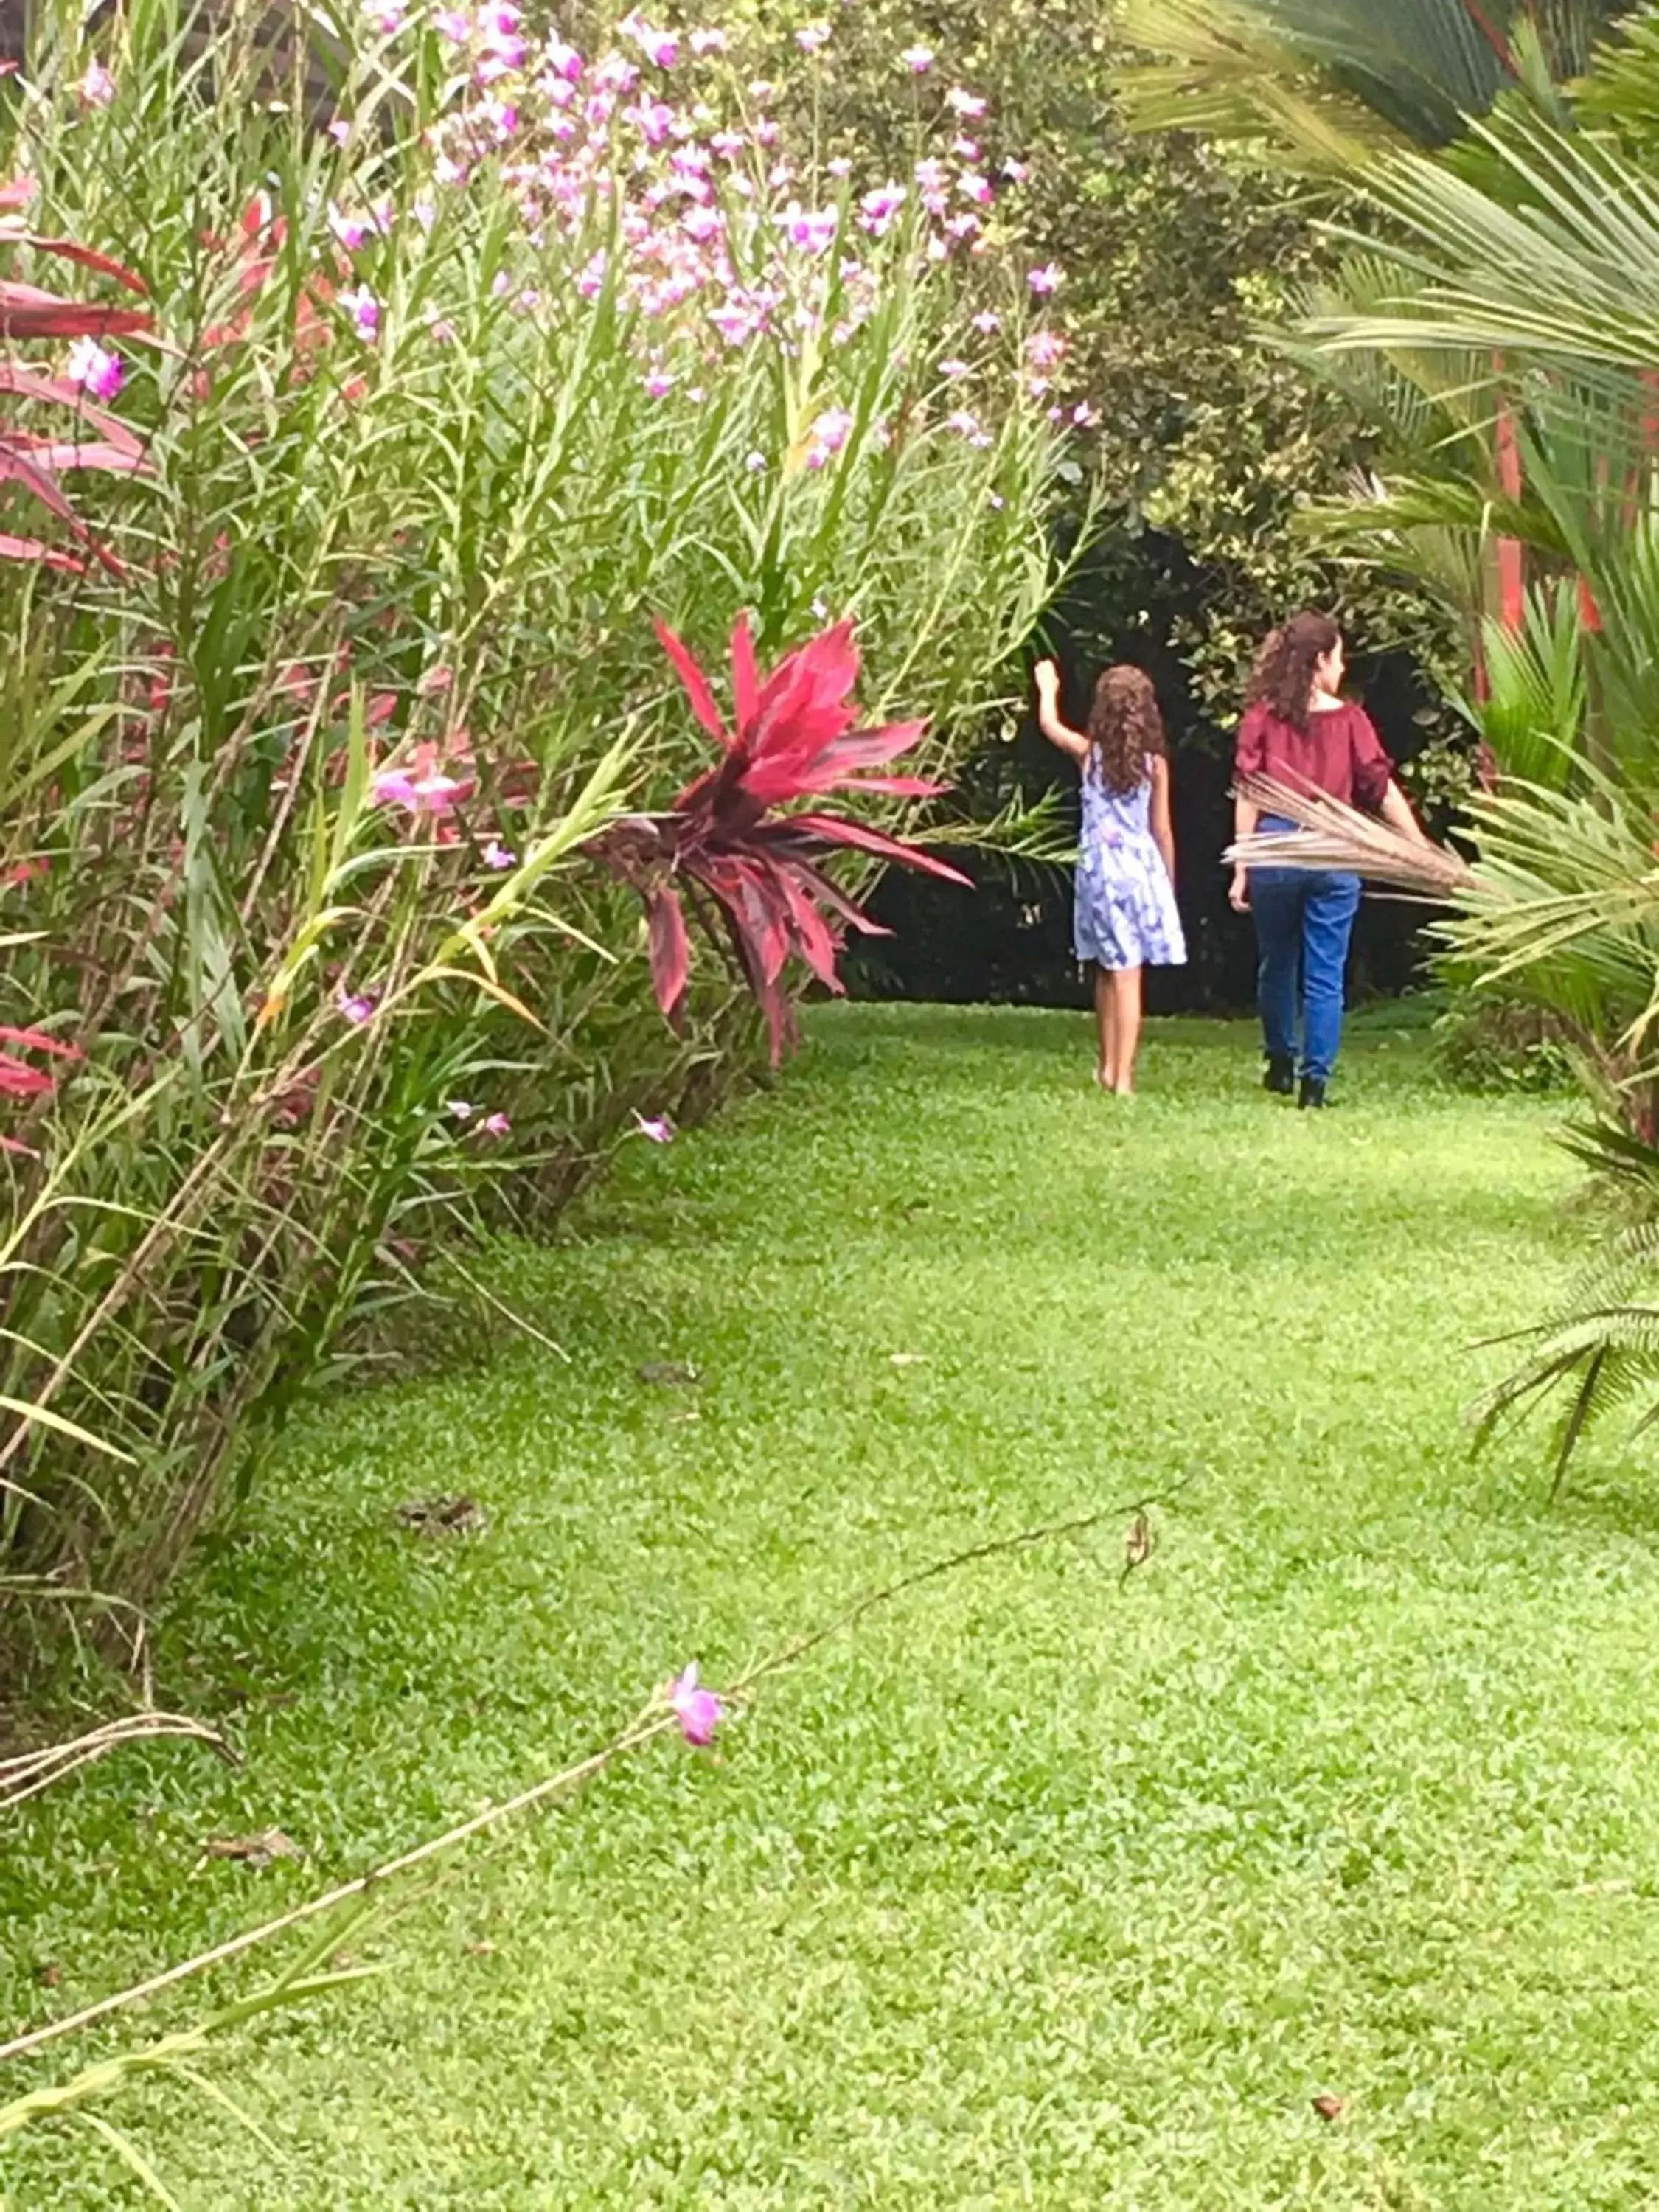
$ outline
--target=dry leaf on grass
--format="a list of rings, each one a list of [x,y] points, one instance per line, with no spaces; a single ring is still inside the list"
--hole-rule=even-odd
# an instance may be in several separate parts
[[[477,1500],[470,1495],[447,1495],[430,1499],[410,1501],[396,1508],[396,1518],[406,1527],[420,1534],[432,1535],[482,1534],[487,1526],[486,1517]]]
[[[215,1859],[237,1861],[260,1870],[279,1859],[301,1858],[305,1855],[301,1848],[281,1830],[273,1828],[241,1837],[210,1838],[204,1847],[204,1862]]]

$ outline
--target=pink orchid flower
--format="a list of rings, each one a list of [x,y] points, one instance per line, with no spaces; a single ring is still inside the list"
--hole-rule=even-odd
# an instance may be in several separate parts
[[[517,865],[518,854],[492,837],[484,846],[482,856],[485,866],[494,871],[505,871]]]
[[[925,74],[932,69],[935,58],[933,51],[924,45],[915,45],[903,51],[898,58],[912,73],[917,75]]]
[[[836,210],[805,210],[793,202],[780,219],[792,245],[815,256],[825,251],[834,241],[839,224],[839,218]]]
[[[376,1009],[376,1000],[373,995],[367,994],[341,994],[337,1001],[338,1010],[343,1018],[355,1026],[362,1026],[372,1018]]]
[[[405,771],[394,769],[382,772],[373,780],[372,795],[376,805],[398,805],[416,814],[443,814],[451,811],[465,787],[459,780],[437,773],[412,777]]]
[[[98,401],[107,402],[118,396],[125,379],[125,368],[119,357],[100,345],[95,339],[83,335],[71,348],[68,362],[68,377]]]
[[[1053,263],[1034,269],[1028,273],[1028,283],[1032,292],[1040,296],[1049,296],[1057,289],[1063,280],[1063,271]]]
[[[509,1117],[503,1112],[495,1111],[485,1116],[479,1125],[482,1133],[491,1137],[503,1137],[510,1133],[512,1126]]]
[[[469,1121],[478,1109],[471,1103],[463,1099],[456,1098],[446,1101],[446,1109],[452,1117],[464,1123]]]
[[[983,116],[988,104],[984,98],[958,87],[951,89],[946,95],[946,102],[955,114],[965,120],[973,120]]]
[[[671,1686],[668,1700],[678,1718],[684,1741],[696,1747],[709,1746],[724,1716],[720,1700],[714,1693],[699,1686],[697,1665],[693,1662]]]
[[[984,429],[974,414],[968,410],[957,410],[945,419],[945,428],[961,436],[973,447],[981,449],[988,447],[993,442],[990,434]]]
[[[861,225],[874,236],[878,238],[885,234],[903,204],[906,195],[903,188],[894,183],[865,192],[860,202]]]
[[[631,39],[649,62],[663,70],[673,69],[679,52],[678,33],[646,24],[635,14],[630,14],[617,28]]]
[[[388,770],[375,775],[371,787],[371,794],[374,803],[380,805],[396,805],[414,810],[416,804],[413,780],[401,770]]]
[[[373,291],[365,285],[342,292],[338,296],[338,305],[350,315],[360,335],[372,341],[378,334],[380,319],[380,304]]]
[[[88,108],[106,109],[112,104],[116,89],[114,78],[102,64],[94,59],[89,64],[76,88],[77,96],[83,106]]]
[[[673,1124],[668,1116],[646,1117],[636,1111],[634,1115],[636,1132],[654,1144],[665,1145],[673,1142],[677,1133]]]

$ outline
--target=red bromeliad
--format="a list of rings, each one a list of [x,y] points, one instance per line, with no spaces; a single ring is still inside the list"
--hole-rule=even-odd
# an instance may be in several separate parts
[[[836,963],[847,924],[867,934],[884,933],[823,873],[823,862],[838,850],[853,850],[966,884],[970,879],[936,856],[838,811],[773,810],[841,790],[905,798],[931,798],[946,787],[915,776],[869,774],[910,750],[923,732],[921,721],[860,729],[850,696],[860,662],[846,621],[787,654],[764,680],[758,672],[746,616],[732,638],[733,726],[727,728],[704,672],[683,641],[659,622],[656,626],[699,721],[720,746],[724,757],[683,791],[668,815],[626,822],[600,842],[604,858],[641,891],[647,909],[653,974],[659,1006],[676,1028],[684,1018],[690,951],[682,894],[708,923],[718,916],[769,1023],[774,1062],[794,1036],[793,1012],[779,981],[790,957],[798,956],[828,989],[842,991]]]

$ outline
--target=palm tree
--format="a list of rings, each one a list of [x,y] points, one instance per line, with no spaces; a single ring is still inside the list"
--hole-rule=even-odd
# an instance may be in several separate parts
[[[1597,39],[1632,7],[1632,0],[1127,0],[1123,26],[1133,44],[1163,59],[1135,73],[1128,87],[1131,108],[1146,127],[1199,129],[1214,135],[1271,136],[1317,166],[1346,167],[1370,153],[1402,143],[1437,149],[1461,136],[1470,118],[1488,113],[1504,91],[1525,86],[1541,97],[1586,69]]]

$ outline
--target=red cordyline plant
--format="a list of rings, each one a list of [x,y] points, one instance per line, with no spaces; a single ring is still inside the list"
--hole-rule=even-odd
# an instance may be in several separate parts
[[[684,1018],[690,955],[684,899],[716,936],[722,928],[768,1020],[774,1064],[796,1036],[793,1009],[779,982],[790,957],[798,956],[828,989],[842,991],[836,964],[848,924],[867,934],[885,933],[823,874],[823,863],[837,851],[852,850],[966,884],[970,879],[934,855],[839,812],[775,810],[841,791],[908,798],[933,797],[947,787],[915,776],[870,774],[911,749],[926,726],[920,720],[861,729],[849,697],[860,669],[850,622],[842,622],[787,654],[768,678],[758,673],[747,616],[739,619],[731,642],[734,723],[728,728],[703,671],[682,640],[659,621],[656,631],[676,667],[699,723],[719,742],[725,757],[684,790],[667,815],[626,821],[600,841],[603,858],[642,894],[647,910],[653,983],[663,1013],[678,1029]]]
[[[122,419],[94,404],[84,384],[57,376],[27,361],[0,356],[0,392],[16,398],[43,400],[76,410],[75,434],[66,439],[46,437],[0,421],[0,482],[19,483],[64,522],[94,559],[117,576],[125,572],[78,516],[58,480],[64,471],[87,468],[126,473],[141,472],[146,466],[142,442]],[[27,283],[0,279],[0,339],[95,340],[150,331],[153,319],[141,309],[67,300]],[[43,236],[24,228],[15,214],[33,195],[33,181],[26,179],[0,186],[0,248],[26,246],[108,275],[129,291],[143,297],[146,289],[140,277],[110,258],[71,240]],[[76,574],[86,566],[80,557],[35,538],[0,532],[0,558],[34,562]],[[106,362],[112,381],[119,382],[119,363]],[[86,425],[101,434],[93,440],[79,434]]]

